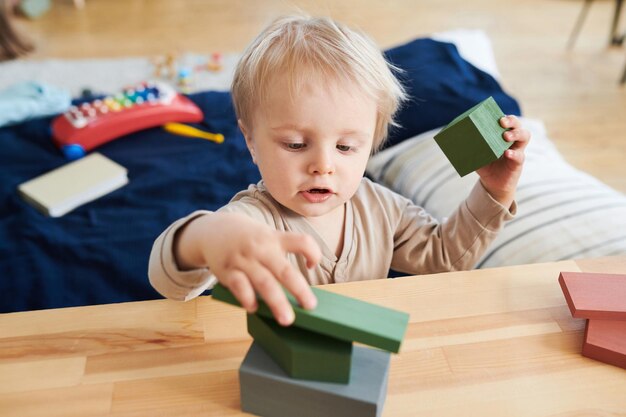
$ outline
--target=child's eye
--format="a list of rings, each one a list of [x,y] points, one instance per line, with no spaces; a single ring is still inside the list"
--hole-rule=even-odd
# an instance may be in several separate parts
[[[286,143],[285,145],[287,149],[292,150],[299,150],[303,149],[306,145],[303,143]]]
[[[338,144],[336,147],[339,151],[344,152],[348,152],[354,149],[353,148],[353,147],[348,145],[344,145]]]

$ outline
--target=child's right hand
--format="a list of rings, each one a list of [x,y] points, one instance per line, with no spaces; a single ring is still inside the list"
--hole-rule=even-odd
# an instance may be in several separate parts
[[[316,306],[317,301],[307,282],[303,276],[287,259],[287,253],[302,254],[306,259],[308,268],[315,266],[321,258],[321,249],[311,236],[304,234],[277,231],[244,215],[235,213],[213,213],[194,220],[183,229],[178,239],[177,256],[179,263],[198,266],[208,266],[222,284],[230,290],[244,308],[249,312],[254,312],[257,308],[256,293],[262,298],[271,310],[277,321],[282,325],[290,325],[295,319],[294,312],[280,284],[292,294],[303,308],[311,309]]]

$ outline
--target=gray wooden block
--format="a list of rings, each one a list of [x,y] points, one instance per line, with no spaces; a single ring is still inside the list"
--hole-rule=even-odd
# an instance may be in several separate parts
[[[386,396],[390,356],[388,352],[354,345],[351,374],[351,382],[347,384],[299,380],[290,378],[257,343],[253,342],[239,370],[242,411],[262,416],[281,417],[297,416],[301,417],[336,416],[347,417],[352,416],[365,417],[381,415]]]

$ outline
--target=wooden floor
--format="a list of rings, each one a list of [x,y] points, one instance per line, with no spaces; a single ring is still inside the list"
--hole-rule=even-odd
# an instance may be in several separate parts
[[[54,0],[52,10],[40,19],[20,24],[39,46],[33,58],[61,57],[66,58],[164,54],[177,50],[202,53],[240,51],[266,23],[278,15],[300,10],[314,14],[328,15],[367,32],[383,47],[388,47],[431,32],[461,28],[478,28],[484,30],[492,40],[505,89],[520,100],[524,115],[544,120],[550,136],[572,164],[596,176],[617,189],[626,193],[626,87],[617,85],[626,61],[626,48],[607,48],[614,1],[598,0],[592,6],[575,48],[571,51],[566,50],[567,39],[581,8],[582,0],[388,0],[297,1],[267,0],[257,2],[244,0],[87,0],[85,9],[77,10],[71,0]]]

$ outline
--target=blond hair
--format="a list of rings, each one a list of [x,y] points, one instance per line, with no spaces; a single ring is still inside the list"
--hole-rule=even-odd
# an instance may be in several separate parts
[[[250,126],[254,109],[262,104],[268,92],[268,86],[274,74],[289,74],[291,91],[297,91],[303,82],[312,74],[337,82],[350,82],[362,88],[363,92],[377,103],[377,120],[373,145],[374,150],[380,148],[386,139],[389,125],[397,126],[393,118],[400,105],[407,97],[403,87],[391,71],[401,71],[387,62],[377,46],[366,35],[348,28],[328,18],[316,18],[301,16],[290,16],[277,19],[258,35],[245,51],[236,68],[231,90],[236,113],[244,125]]]

